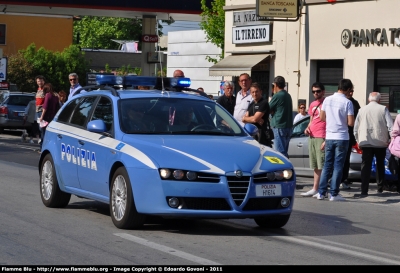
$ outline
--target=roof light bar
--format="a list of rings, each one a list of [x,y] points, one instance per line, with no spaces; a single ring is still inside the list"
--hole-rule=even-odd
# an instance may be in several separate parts
[[[164,87],[167,88],[174,87],[178,87],[183,88],[190,87],[192,81],[188,78],[177,78],[167,77],[163,78],[159,77],[134,76],[123,76],[125,77],[110,75],[96,75],[96,85],[115,85],[132,86],[136,87],[137,86],[151,86],[156,89],[162,89],[162,81],[164,81]]]

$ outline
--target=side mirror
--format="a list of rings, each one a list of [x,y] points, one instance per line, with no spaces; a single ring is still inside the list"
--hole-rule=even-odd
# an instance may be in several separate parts
[[[244,129],[250,136],[254,136],[258,133],[258,129],[254,124],[246,123],[244,127]]]
[[[92,120],[94,121],[90,121],[87,125],[87,130],[91,132],[99,133],[103,133],[107,131],[107,129],[106,125],[103,120]]]

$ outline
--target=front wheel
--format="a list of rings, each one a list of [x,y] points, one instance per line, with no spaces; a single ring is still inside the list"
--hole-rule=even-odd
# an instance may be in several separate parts
[[[258,226],[259,226],[263,228],[280,228],[284,226],[288,221],[290,217],[290,213],[289,215],[277,215],[269,216],[254,218],[254,220]]]
[[[60,190],[54,166],[54,163],[51,155],[47,154],[44,158],[41,166],[40,173],[40,190],[41,198],[43,203],[46,207],[59,208],[67,206],[71,198],[71,194],[66,193]]]
[[[112,180],[110,198],[110,212],[112,220],[115,226],[121,229],[139,228],[143,225],[145,220],[145,216],[137,212],[136,207],[134,201],[132,190],[130,182],[129,177],[125,168],[121,167],[116,170],[113,176]]]

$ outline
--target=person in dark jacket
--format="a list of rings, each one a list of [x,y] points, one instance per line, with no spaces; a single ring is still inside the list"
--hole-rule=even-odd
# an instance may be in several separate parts
[[[234,114],[234,109],[236,104],[236,100],[234,96],[233,95],[233,90],[234,86],[232,82],[230,81],[225,81],[223,86],[224,90],[224,94],[217,99],[217,103],[218,103],[223,107],[232,115]]]
[[[352,149],[352,145],[353,147],[356,143],[356,140],[354,134],[354,127],[352,126],[348,126],[349,138],[349,145],[343,169],[343,173],[342,177],[341,186],[342,189],[350,189],[350,184],[348,181],[348,177],[350,166],[350,157]],[[353,89],[349,91],[347,95],[347,99],[348,99],[352,102],[354,111],[354,119],[358,118],[357,117],[358,112],[361,107],[357,100],[356,101],[353,97],[354,89]]]

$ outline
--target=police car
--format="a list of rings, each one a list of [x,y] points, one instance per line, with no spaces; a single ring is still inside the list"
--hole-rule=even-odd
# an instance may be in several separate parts
[[[257,127],[248,123],[244,128],[222,107],[214,101],[187,89],[190,85],[190,78],[161,78],[130,76],[120,77],[105,75],[97,75],[97,86],[85,87],[62,107],[48,126],[43,143],[39,166],[41,200],[46,207],[58,208],[67,206],[72,195],[109,204],[111,217],[115,226],[122,229],[139,228],[144,224],[147,216],[206,219],[252,218],[259,226],[269,228],[280,228],[288,222],[293,206],[296,179],[292,164],[286,157],[254,140],[251,136],[257,133]],[[150,86],[150,90],[138,90],[140,86]]]

